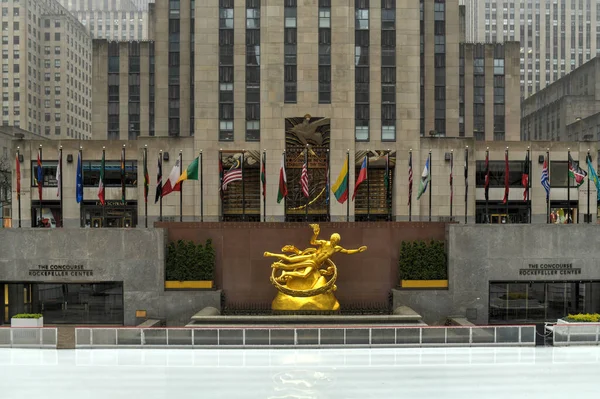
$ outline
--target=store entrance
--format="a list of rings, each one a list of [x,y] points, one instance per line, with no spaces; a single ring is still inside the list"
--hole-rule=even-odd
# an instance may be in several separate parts
[[[96,202],[85,202],[81,208],[81,213],[82,227],[95,228],[105,227],[112,228],[131,228],[137,226],[137,201],[129,201],[125,203],[117,201],[107,201],[105,207]]]
[[[83,283],[36,283],[0,282],[4,300],[3,313],[0,324],[10,324],[11,317],[20,313],[43,313],[44,324],[100,324],[123,325],[123,282]]]

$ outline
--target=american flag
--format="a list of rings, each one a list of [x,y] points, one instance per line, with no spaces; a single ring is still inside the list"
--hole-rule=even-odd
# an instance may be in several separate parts
[[[223,190],[227,190],[227,185],[235,181],[241,181],[243,177],[242,175],[241,164],[238,159],[236,161],[232,167],[224,174],[223,179],[222,186]]]
[[[412,151],[409,155],[408,174],[408,185],[409,189],[408,198],[408,205],[411,205],[412,199],[413,176],[412,163]]]
[[[302,168],[300,183],[301,181],[301,187],[303,195],[308,198],[309,197],[308,178],[307,164],[304,162]]]

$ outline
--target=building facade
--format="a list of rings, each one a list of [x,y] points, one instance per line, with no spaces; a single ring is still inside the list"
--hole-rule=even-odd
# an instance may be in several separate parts
[[[118,40],[122,41],[139,40],[148,40],[148,21],[149,17],[148,6],[148,1],[120,0],[101,1],[91,0],[59,0],[62,5],[85,26],[94,38],[105,38],[109,40]]]
[[[83,26],[56,1],[52,0],[33,1],[2,3],[2,25],[3,29],[2,48],[3,125],[17,127],[39,135],[59,139],[69,138],[82,140],[91,138],[92,84],[92,57],[91,38]]]
[[[467,33],[466,37],[468,42],[495,42],[516,41],[521,43],[520,56],[520,72],[521,96],[525,98],[545,87],[596,56],[600,44],[600,31],[597,30],[600,12],[600,5],[590,1],[574,0],[553,1],[549,0],[534,1],[528,0],[507,1],[503,0],[465,0]]]
[[[526,99],[522,104],[521,134],[522,140],[575,141],[600,141],[600,58],[595,57],[569,74]]]

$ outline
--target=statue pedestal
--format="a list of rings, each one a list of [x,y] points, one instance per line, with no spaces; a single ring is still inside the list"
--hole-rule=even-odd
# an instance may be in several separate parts
[[[275,298],[272,302],[272,310],[291,311],[299,310],[308,311],[312,310],[315,311],[332,311],[339,310],[340,306],[332,291],[322,294],[309,297],[296,297],[278,292]]]

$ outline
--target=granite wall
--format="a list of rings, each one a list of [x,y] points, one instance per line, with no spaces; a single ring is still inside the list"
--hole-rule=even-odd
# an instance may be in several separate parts
[[[164,229],[23,229],[0,229],[0,282],[48,282],[52,283],[85,282],[123,282],[124,318],[125,325],[132,325],[136,323],[135,310],[145,309],[149,317],[166,319],[168,325],[179,325],[187,323],[192,315],[205,306],[212,306],[220,308],[220,291],[164,291],[165,242],[166,237]],[[75,270],[58,270],[64,266],[75,267]]]
[[[600,239],[598,235],[598,226],[593,224],[553,225],[458,225],[454,224],[449,226],[448,243],[449,290],[394,290],[394,305],[408,305],[424,316],[424,320],[429,323],[442,323],[446,316],[465,316],[468,309],[477,309],[477,318],[470,321],[480,324],[488,324],[489,281],[516,282],[557,281],[581,281],[600,280]]]

